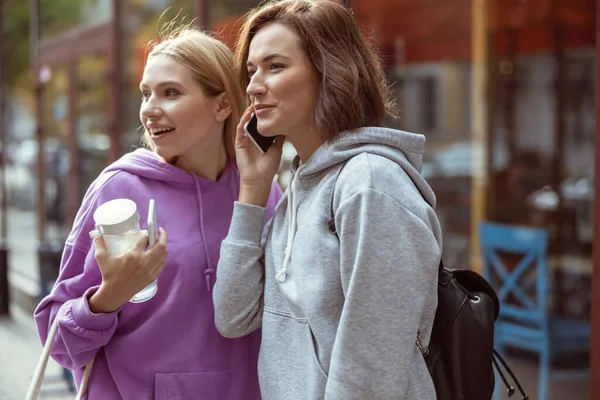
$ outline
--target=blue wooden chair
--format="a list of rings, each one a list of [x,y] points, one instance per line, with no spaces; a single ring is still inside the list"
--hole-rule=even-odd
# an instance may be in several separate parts
[[[506,345],[537,353],[539,357],[538,400],[547,400],[552,358],[556,355],[577,352],[589,352],[590,348],[591,327],[589,322],[552,315],[548,307],[548,291],[549,284],[546,260],[548,236],[546,231],[542,229],[483,222],[480,226],[480,241],[483,260],[483,274],[497,292],[500,303],[500,314],[495,326],[495,347],[502,354]],[[500,385],[496,385],[495,399],[500,399],[501,390]]]

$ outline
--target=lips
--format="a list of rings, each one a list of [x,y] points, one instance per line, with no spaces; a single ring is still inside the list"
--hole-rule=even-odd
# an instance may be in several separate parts
[[[275,107],[271,105],[258,104],[254,106],[256,116],[257,115],[261,115]]]
[[[175,130],[175,128],[174,127],[165,125],[148,123],[146,126],[146,128],[148,132],[152,137],[156,137],[164,135]]]

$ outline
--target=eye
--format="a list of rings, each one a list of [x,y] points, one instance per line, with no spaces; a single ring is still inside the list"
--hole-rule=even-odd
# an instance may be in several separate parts
[[[248,79],[252,79],[253,76],[256,72],[256,70],[248,69],[247,75],[248,73]]]
[[[142,91],[141,94],[142,101],[143,101],[147,100],[150,96],[150,93],[146,91]]]
[[[180,92],[174,89],[168,89],[165,91],[165,95],[168,97],[171,97],[176,96],[180,94]]]
[[[282,69],[284,66],[282,64],[278,63],[271,63],[270,66],[270,70],[273,70],[271,71]]]

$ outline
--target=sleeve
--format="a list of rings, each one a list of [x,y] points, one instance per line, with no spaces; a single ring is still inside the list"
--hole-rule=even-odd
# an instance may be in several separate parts
[[[233,215],[228,235],[222,243],[216,281],[213,291],[213,299],[215,311],[215,323],[218,330],[224,337],[233,338],[245,336],[262,326],[262,316],[264,284],[264,259],[263,240],[282,196],[281,187],[274,180],[271,190],[270,195],[265,208],[242,203],[235,202]]]
[[[228,234],[222,243],[220,257],[217,270],[217,277],[213,293],[216,327],[224,337],[232,338],[241,337],[259,328],[262,324],[262,315],[264,280],[264,266],[263,249],[261,245],[261,236],[266,215],[266,208],[235,202],[232,220]]]
[[[108,314],[94,314],[89,310],[88,298],[95,293],[101,282],[101,274],[95,261],[93,249],[86,254],[68,244],[64,251],[61,264],[61,273],[51,293],[37,306],[34,315],[40,337],[44,344],[51,326],[55,318],[59,318],[57,335],[51,351],[52,357],[63,366],[70,369],[81,368],[95,356],[99,348],[107,344],[116,330],[118,319],[118,310]]]
[[[94,248],[88,232],[93,229],[94,224],[92,215],[101,193],[99,189],[108,177],[103,177],[92,184],[85,197],[65,246],[62,257],[59,276],[50,294],[41,301],[34,312],[34,316],[40,338],[45,343],[53,321],[58,317],[58,330],[50,355],[61,365],[70,369],[82,368],[94,358],[99,349],[110,341],[116,329],[120,310],[106,314],[95,314],[90,311],[88,300],[99,287],[102,281],[101,273],[95,258]]]
[[[341,204],[336,213],[336,223],[340,239],[340,269],[345,300],[332,353],[325,399],[381,399],[404,398],[414,362],[413,358],[421,356],[415,342],[427,296],[431,296],[437,277],[436,273],[441,253],[441,249],[430,226],[401,204],[383,192],[372,189],[365,189],[355,194]]]

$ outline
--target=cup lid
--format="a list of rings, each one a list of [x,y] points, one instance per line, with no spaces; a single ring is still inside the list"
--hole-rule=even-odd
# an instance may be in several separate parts
[[[99,206],[95,211],[93,215],[97,230],[102,234],[114,235],[123,233],[132,229],[136,228],[140,218],[135,202],[129,199],[121,198],[108,201]]]

